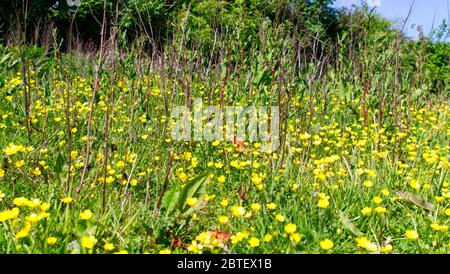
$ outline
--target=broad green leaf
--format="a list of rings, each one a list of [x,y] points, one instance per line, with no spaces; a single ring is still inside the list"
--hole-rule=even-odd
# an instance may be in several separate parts
[[[163,198],[161,203],[162,207],[166,209],[166,214],[169,215],[174,212],[177,208],[178,201],[180,194],[180,189],[179,185],[174,185],[168,189],[165,194]]]
[[[189,208],[186,204],[187,199],[194,197],[199,198],[199,200],[201,196],[205,194],[206,186],[206,184],[209,179],[210,178],[208,174],[202,174],[193,178],[186,183],[180,194],[179,199],[179,203],[178,205],[182,212],[185,212]]]
[[[345,228],[352,232],[354,235],[359,236],[363,236],[363,233],[358,229],[356,227],[350,220],[346,214],[344,212],[340,211],[338,213],[340,219],[343,224],[344,228]]]
[[[201,206],[200,202],[196,205],[192,207],[186,206],[186,201],[190,198],[195,197],[199,199],[205,194],[206,190],[206,184],[209,180],[208,174],[202,174],[195,177],[188,181],[182,189],[181,189],[179,185],[174,185],[169,188],[164,195],[161,203],[162,207],[166,209],[166,214],[169,215],[179,210],[185,217]]]
[[[400,199],[407,200],[413,203],[417,206],[427,210],[434,211],[436,208],[436,206],[426,201],[427,200],[417,195],[407,192],[397,192],[396,194]]]
[[[58,156],[56,160],[55,168],[55,172],[58,174],[60,174],[62,172],[64,164],[65,164],[65,161],[62,155],[60,154],[58,154]]]
[[[267,70],[263,69],[259,71],[258,75],[254,78],[253,83],[255,85],[259,85],[266,71]]]
[[[0,66],[4,63],[10,58],[12,54],[10,53],[6,54],[5,54],[0,61]]]

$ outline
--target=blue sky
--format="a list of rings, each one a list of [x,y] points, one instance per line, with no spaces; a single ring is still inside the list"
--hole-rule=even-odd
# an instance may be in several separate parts
[[[406,25],[404,30],[405,34],[415,39],[418,38],[417,25],[422,25],[426,35],[432,30],[434,20],[434,28],[438,27],[443,20],[448,21],[450,16],[450,0],[416,0],[409,20]],[[396,24],[400,29],[408,14],[409,8],[413,0],[335,0],[335,6],[342,7],[351,7],[353,4],[360,5],[361,1],[366,1],[371,6],[376,6],[378,13],[384,17],[396,22]]]

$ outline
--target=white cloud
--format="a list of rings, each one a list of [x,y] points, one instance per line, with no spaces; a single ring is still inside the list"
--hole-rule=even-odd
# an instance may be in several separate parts
[[[367,4],[372,7],[377,7],[381,6],[381,0],[367,0]]]
[[[336,6],[345,7],[349,8],[353,6],[352,5],[360,6],[361,4],[365,2],[370,7],[377,7],[381,6],[381,0],[338,0],[335,2]]]

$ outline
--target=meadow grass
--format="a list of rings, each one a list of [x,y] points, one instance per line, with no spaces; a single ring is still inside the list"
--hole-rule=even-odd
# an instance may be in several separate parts
[[[289,46],[281,44],[276,54],[268,49],[249,53],[243,60],[238,50],[233,64],[225,48],[216,65],[202,63],[195,52],[177,49],[149,58],[135,49],[124,52],[101,50],[92,56],[75,51],[68,54],[34,47],[1,47],[0,140],[2,163],[0,171],[0,253],[448,253],[450,248],[448,233],[450,191],[448,178],[450,122],[448,97],[425,92],[405,79],[402,83],[395,62],[390,62],[398,53],[394,51],[362,56],[358,63],[367,65],[363,69],[345,60],[334,66],[327,63],[298,70],[296,55]],[[275,151],[261,151],[261,141],[199,141],[177,142],[170,137],[174,122],[170,117],[174,106],[191,106],[194,98],[202,98],[205,105],[262,106],[280,106],[280,147]],[[381,47],[368,52],[384,51]]]

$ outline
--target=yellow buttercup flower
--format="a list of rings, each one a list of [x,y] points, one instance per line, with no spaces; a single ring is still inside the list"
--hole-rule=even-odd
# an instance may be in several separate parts
[[[272,202],[268,204],[266,204],[266,208],[269,210],[273,210],[278,206],[274,203]]]
[[[266,234],[264,237],[264,242],[270,242],[272,240],[273,236],[270,234]]]
[[[226,216],[219,216],[219,220],[220,224],[224,225],[228,223],[229,222],[229,218]]]
[[[277,214],[275,217],[277,221],[282,222],[286,221],[285,220],[285,217],[281,214]]]
[[[296,243],[300,242],[302,237],[301,234],[297,233],[292,234],[290,236],[290,240]]]
[[[252,203],[250,207],[251,209],[255,211],[259,211],[262,207],[261,204],[257,203]]]
[[[20,230],[20,231],[16,233],[16,238],[19,239],[23,238],[29,235],[30,230],[26,229],[24,229]]]
[[[319,199],[318,206],[320,208],[326,208],[328,207],[330,203],[328,199]]]
[[[375,204],[379,204],[383,202],[381,201],[383,201],[381,197],[376,196],[376,198],[375,196],[372,200]]]
[[[251,179],[254,184],[261,184],[261,183],[263,179],[260,175],[256,174],[252,174],[252,178]]]
[[[105,251],[110,251],[114,249],[115,248],[114,244],[110,243],[105,243],[103,247]]]
[[[4,151],[7,156],[11,156],[20,152],[24,152],[25,150],[25,148],[21,145],[16,145],[12,143],[10,143],[9,146],[4,149]]]
[[[421,186],[418,180],[414,179],[410,181],[410,185],[413,189],[418,190],[419,190]]]
[[[50,206],[50,204],[46,202],[45,202],[41,204],[40,207],[41,211],[45,211],[44,212],[49,210]]]
[[[98,241],[93,235],[88,235],[90,236],[84,236],[81,240],[81,244],[84,248],[91,249],[93,248]]]
[[[10,210],[7,210],[0,212],[0,222],[2,222],[13,219],[17,218],[20,212],[19,208],[16,207]]]
[[[418,235],[417,231],[413,230],[408,230],[405,232],[405,236],[409,239],[411,240],[415,240],[419,238],[419,233]]]
[[[57,238],[55,237],[49,236],[51,237],[48,237],[46,241],[48,245],[52,246],[56,244],[57,240]]]
[[[227,199],[223,199],[220,204],[222,204],[220,205],[224,207],[228,206],[229,203]]]
[[[248,242],[251,248],[258,247],[260,244],[260,242],[258,238],[252,237],[248,240]]]
[[[182,171],[178,171],[177,174],[177,175],[181,182],[183,182],[183,183],[187,181],[188,178],[186,173]]]
[[[123,161],[118,161],[116,165],[117,165],[118,168],[123,169],[126,165],[127,164]]]
[[[285,229],[284,227],[286,233],[291,234],[295,233],[297,229],[297,225],[295,224],[290,223],[290,224],[285,225]]]
[[[198,201],[198,198],[192,197],[190,199],[189,197],[186,201],[186,204],[190,206],[191,206],[191,207],[196,205]]]
[[[76,150],[72,150],[74,151],[71,151],[70,155],[71,159],[76,159],[78,155],[78,152]]]
[[[218,182],[220,183],[224,183],[226,181],[226,177],[224,175],[220,175],[217,179]]]
[[[64,197],[62,200],[62,202],[66,204],[70,204],[73,200],[73,198],[69,197]]]
[[[237,216],[235,217],[240,217],[244,215],[246,212],[246,211],[243,207],[239,206],[233,206],[231,210],[232,211],[232,215]]]
[[[91,210],[87,209],[85,210],[79,213],[81,214],[79,215],[81,220],[88,220],[92,218],[93,216],[93,214]]]
[[[371,252],[375,252],[377,250],[377,246],[366,238],[367,237],[358,237],[356,240],[358,246],[367,250]]]
[[[391,244],[387,244],[383,246],[382,246],[380,250],[382,253],[388,253],[392,251],[393,249],[393,248]]]
[[[25,161],[24,160],[20,160],[15,162],[15,166],[18,168],[22,167],[25,163]]]
[[[17,235],[15,235],[17,239],[20,239],[26,237],[30,234],[31,228],[31,223],[27,221],[22,229],[15,234]]]
[[[332,241],[328,239],[326,239],[320,242],[320,244],[321,248],[325,250],[329,250],[329,249],[333,248],[334,245]]]
[[[115,252],[112,254],[128,254],[128,251],[124,250],[120,250],[120,251]]]
[[[20,198],[14,198],[13,203],[15,205],[19,207],[22,206],[26,205],[27,199],[23,197],[18,197]]]
[[[368,207],[364,207],[361,211],[361,213],[365,216],[369,216],[371,214],[372,210],[372,208]]]
[[[170,249],[163,249],[159,251],[159,254],[171,254],[172,253]]]
[[[382,214],[382,213],[386,213],[387,212],[387,208],[380,206],[378,207],[376,207],[375,210],[376,212]]]
[[[450,216],[450,208],[448,208],[444,211],[445,215]]]

